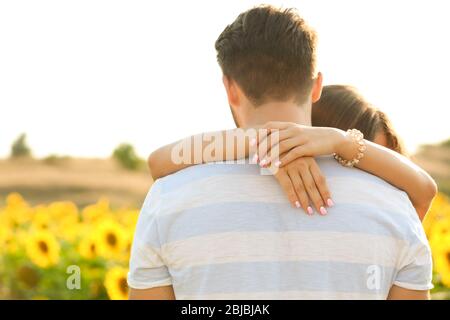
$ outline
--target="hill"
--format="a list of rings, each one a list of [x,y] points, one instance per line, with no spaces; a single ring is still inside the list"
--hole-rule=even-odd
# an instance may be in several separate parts
[[[439,187],[439,191],[445,193],[450,196],[450,140],[438,145],[426,145],[421,147],[418,151],[413,157],[413,160],[433,176],[437,183]]]
[[[0,160],[0,206],[4,200],[6,195],[12,192],[19,192],[32,204],[45,203],[53,201],[66,200],[74,201],[77,205],[82,206],[96,202],[101,197],[107,197],[113,207],[129,206],[134,207],[140,207],[147,192],[152,183],[151,177],[148,170],[132,171],[122,169],[113,159],[50,158],[46,160],[23,159],[17,160]]]

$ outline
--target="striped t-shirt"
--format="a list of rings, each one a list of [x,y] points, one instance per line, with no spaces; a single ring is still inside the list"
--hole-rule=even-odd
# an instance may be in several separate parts
[[[142,208],[136,230],[132,251],[128,281],[130,288],[141,289],[172,285],[177,299],[385,299],[392,285],[415,290],[431,289],[432,266],[430,250],[420,221],[406,194],[377,177],[356,169],[342,167],[331,158],[323,157],[317,160],[326,177],[335,205],[328,210],[328,216],[308,216],[300,209],[293,208],[273,176],[261,175],[258,165],[240,164],[211,164],[194,166],[155,182]]]

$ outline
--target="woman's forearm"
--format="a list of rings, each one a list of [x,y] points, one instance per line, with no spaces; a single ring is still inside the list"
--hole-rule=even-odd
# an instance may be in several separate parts
[[[194,165],[199,164],[219,161],[236,160],[242,159],[248,157],[249,149],[249,137],[240,129],[227,130],[198,134],[178,141],[169,145],[164,146],[152,152],[148,159],[148,163],[153,179],[157,179]]]
[[[373,174],[390,183],[400,189],[404,190],[409,196],[412,203],[416,209],[421,220],[423,219],[426,214],[437,191],[437,186],[433,179],[421,168],[405,157],[389,149],[369,141],[365,141],[367,147],[364,156],[356,166],[365,171]],[[345,146],[339,152],[341,156],[347,159],[352,159],[355,155],[355,149],[354,142],[346,141]]]
[[[260,163],[263,167],[273,163],[277,166],[284,167],[296,159],[308,156],[312,157],[336,153],[344,159],[348,160],[355,159],[358,154],[360,146],[355,140],[355,136],[337,128],[321,127],[311,127],[285,122],[271,122],[262,127],[270,130],[270,135],[263,137],[263,143],[276,132],[276,136],[279,142],[276,149],[264,152],[259,152]],[[422,169],[403,156],[389,149],[365,140],[366,146],[365,155],[356,166],[361,169],[377,176],[406,192],[417,211],[422,220],[438,190],[433,179]]]
[[[172,148],[177,145],[178,141],[169,145],[164,146],[152,152],[148,158],[147,162],[153,179],[156,180],[158,179],[186,168],[192,165],[187,163],[175,163],[171,158],[172,152]]]

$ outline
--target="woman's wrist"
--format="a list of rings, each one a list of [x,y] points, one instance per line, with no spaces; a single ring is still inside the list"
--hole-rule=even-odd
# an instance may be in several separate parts
[[[356,144],[351,136],[347,135],[345,131],[338,129],[336,129],[337,141],[335,152],[336,154],[345,159],[353,159],[358,152],[358,145]]]
[[[358,164],[360,160],[364,157],[366,147],[363,134],[359,130],[355,129],[348,129],[345,135],[346,142],[344,142],[339,150],[340,153],[335,153],[334,157],[338,162],[344,166],[348,167],[352,167]]]

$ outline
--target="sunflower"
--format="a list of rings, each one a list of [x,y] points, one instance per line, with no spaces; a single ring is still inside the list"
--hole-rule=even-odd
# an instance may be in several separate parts
[[[45,206],[39,206],[35,208],[35,211],[32,220],[32,227],[38,230],[48,230],[52,220],[50,215],[49,212]]]
[[[6,202],[7,204],[6,209],[5,209],[7,213],[10,213],[14,223],[17,225],[25,224],[31,219],[32,211],[31,207],[27,203],[20,194],[16,193],[12,193],[7,196]]]
[[[99,255],[108,259],[120,257],[123,253],[126,247],[126,234],[123,227],[115,221],[111,220],[104,220],[99,223],[95,231],[95,236]]]
[[[54,232],[54,233],[57,237],[58,238],[66,241],[70,243],[74,243],[80,236],[82,228],[81,229],[80,223],[66,224],[60,223],[56,225]]]
[[[60,245],[54,236],[50,232],[46,231],[38,231],[28,237],[26,244],[26,251],[31,261],[38,266],[44,268],[57,264],[59,260]]]
[[[14,233],[9,228],[0,225],[0,254],[9,253],[15,253],[19,249],[19,245],[16,240],[15,237]]]
[[[436,220],[430,228],[429,234],[429,238],[430,244],[434,249],[435,246],[439,246],[440,244],[443,240],[443,238],[450,234],[450,217],[447,218],[437,221]]]
[[[68,201],[62,202],[54,202],[49,205],[48,211],[52,218],[62,224],[74,224],[78,223],[79,219],[79,214],[77,206],[73,203]]]
[[[439,193],[434,199],[432,205],[425,218],[423,222],[424,229],[429,236],[433,234],[435,225],[440,223],[443,220],[450,218],[450,203],[447,197]]]
[[[123,210],[116,213],[117,218],[118,216],[118,220],[127,230],[134,231],[139,215],[139,211],[137,210]]]
[[[448,235],[443,236],[439,244],[435,246],[434,250],[435,270],[440,274],[442,283],[446,286],[450,288],[450,234],[446,234]]]
[[[87,259],[92,259],[96,258],[98,254],[97,243],[95,238],[91,236],[83,237],[79,244],[78,249],[79,252],[81,256]]]
[[[133,239],[133,233],[127,230],[124,234],[124,248],[120,256],[117,257],[117,261],[119,262],[128,263],[130,259],[131,254],[131,250]]]
[[[11,193],[7,196],[6,201],[7,207],[11,208],[15,208],[20,207],[27,206],[27,204],[22,196],[18,193],[14,193],[16,192],[12,193]]]
[[[12,193],[7,196],[6,202],[7,206],[4,210],[5,217],[8,217],[10,227],[15,228],[19,227],[29,222],[32,216],[33,210],[23,198],[18,193]]]
[[[105,277],[104,285],[110,299],[115,300],[124,300],[128,299],[127,271],[127,269],[120,267],[114,267],[108,271]]]
[[[14,227],[12,220],[11,214],[6,210],[4,210],[0,209],[0,228],[10,228]],[[0,236],[1,238],[1,233]]]
[[[100,221],[110,213],[109,203],[108,200],[104,199],[100,199],[96,204],[90,205],[84,208],[81,214],[84,222],[92,223]]]
[[[0,251],[3,247],[5,243],[9,238],[11,232],[9,228],[5,225],[0,224]]]

